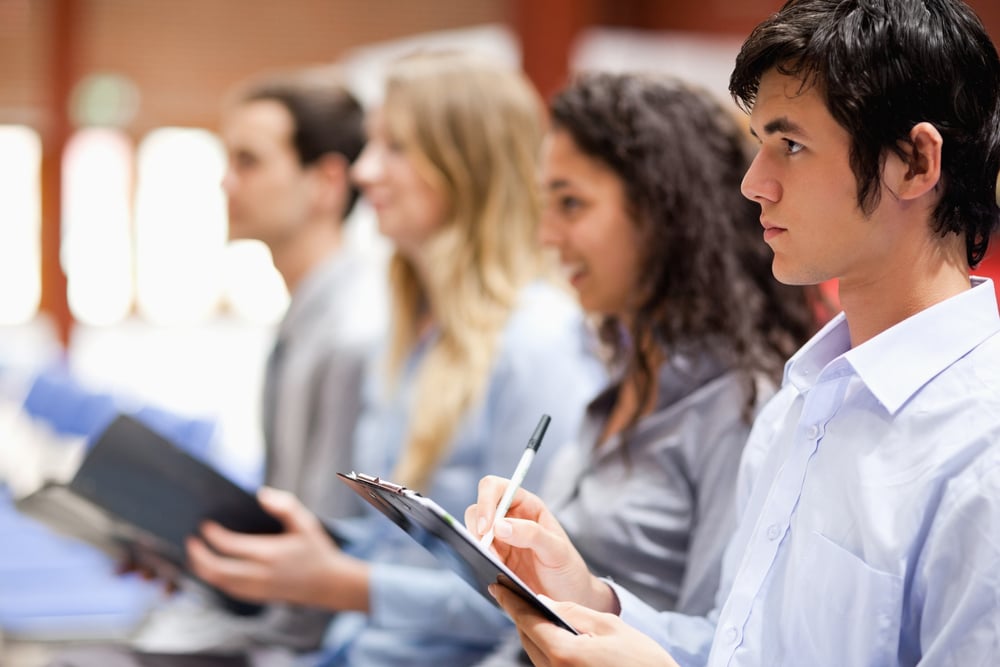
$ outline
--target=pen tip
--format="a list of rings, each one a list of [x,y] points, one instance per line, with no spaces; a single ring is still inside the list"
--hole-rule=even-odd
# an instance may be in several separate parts
[[[532,449],[537,450],[552,418],[548,414],[543,414],[534,432],[529,441],[529,445]]]

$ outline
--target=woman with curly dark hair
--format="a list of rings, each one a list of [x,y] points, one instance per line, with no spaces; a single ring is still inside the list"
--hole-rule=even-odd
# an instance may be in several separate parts
[[[723,550],[734,526],[736,473],[755,409],[774,393],[784,362],[816,329],[805,289],[780,285],[772,276],[770,251],[762,241],[758,207],[740,195],[740,183],[752,156],[738,122],[707,93],[669,78],[626,74],[594,73],[580,76],[551,102],[552,127],[542,148],[541,173],[547,200],[542,228],[542,241],[556,250],[584,308],[600,317],[601,334],[612,350],[617,379],[590,404],[579,440],[561,451],[552,465],[542,495],[592,572],[614,579],[655,607],[702,615],[712,609]],[[485,663],[492,665],[511,664],[520,647],[515,637]]]

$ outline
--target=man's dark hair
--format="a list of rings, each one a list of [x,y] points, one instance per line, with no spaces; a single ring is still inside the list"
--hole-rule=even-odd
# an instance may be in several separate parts
[[[642,242],[638,274],[642,276],[627,333],[618,318],[606,317],[601,327],[602,337],[637,375],[641,406],[646,405],[657,377],[649,356],[651,343],[668,352],[708,352],[729,368],[744,372],[750,384],[746,414],[748,419],[755,399],[752,378],[762,372],[778,382],[784,362],[816,330],[804,287],[784,286],[773,278],[771,253],[760,237],[759,208],[740,194],[740,183],[752,157],[747,136],[733,115],[708,93],[668,77],[636,74],[593,73],[580,75],[551,101],[552,127],[566,132],[580,151],[609,168],[622,182],[629,214]]]
[[[907,160],[910,130],[921,121],[933,124],[943,137],[941,196],[934,213],[934,230],[941,235],[965,233],[968,263],[974,268],[982,259],[1000,219],[996,191],[1000,157],[1000,62],[995,48],[976,14],[960,0],[791,0],[752,32],[738,55],[729,90],[746,111],[753,107],[762,75],[771,69],[801,79],[804,88],[816,86],[832,116],[851,136],[850,163],[857,182],[859,207],[867,214],[879,203],[882,166],[889,150]]]
[[[360,104],[347,88],[335,81],[314,79],[302,75],[269,78],[251,85],[238,96],[238,103],[270,100],[279,103],[290,112],[294,125],[291,141],[302,165],[311,166],[326,154],[339,154],[352,164],[365,145],[364,113]],[[347,218],[359,196],[359,190],[351,183],[342,217]]]

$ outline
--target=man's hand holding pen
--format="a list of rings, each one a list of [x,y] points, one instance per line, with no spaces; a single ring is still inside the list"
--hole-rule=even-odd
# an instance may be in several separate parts
[[[490,475],[480,481],[477,503],[466,509],[465,524],[476,537],[494,532],[493,548],[499,556],[532,590],[553,600],[551,607],[581,634],[575,635],[552,623],[514,593],[498,585],[491,586],[490,591],[516,624],[521,641],[533,664],[543,667],[555,665],[572,665],[587,667],[627,664],[639,667],[677,667],[677,663],[651,639],[628,625],[617,616],[619,609],[618,599],[611,587],[591,574],[585,562],[553,515],[536,495],[521,489],[512,494],[505,516],[497,517],[497,510],[505,505],[501,501],[512,482]]]
[[[617,612],[617,599],[610,587],[590,573],[583,559],[553,515],[537,496],[523,489],[517,489],[505,517],[494,519],[499,502],[510,482],[503,478],[488,476],[480,481],[477,503],[466,510],[465,521],[467,528],[477,537],[487,534],[492,524],[495,535],[493,548],[504,562],[534,591],[559,601],[573,601],[599,611]]]

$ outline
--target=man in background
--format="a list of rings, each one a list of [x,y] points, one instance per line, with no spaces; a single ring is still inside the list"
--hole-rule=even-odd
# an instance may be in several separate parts
[[[363,367],[385,324],[382,264],[344,245],[344,222],[359,197],[349,180],[349,167],[364,145],[363,112],[357,100],[340,84],[319,73],[301,72],[263,79],[243,88],[223,112],[221,132],[228,154],[228,168],[222,184],[227,197],[230,234],[232,239],[256,239],[266,244],[292,298],[280,326],[265,372],[263,406],[264,478],[266,485],[294,492],[320,519],[331,520],[359,512],[358,498],[335,478],[335,472],[350,469],[352,435],[361,407],[360,389]],[[88,647],[62,653],[52,664],[64,667],[171,665],[253,665],[257,667],[289,664],[294,654],[317,647],[329,621],[329,613],[275,605],[254,616],[242,617],[224,610],[209,593],[194,589],[156,610],[129,647]]]

